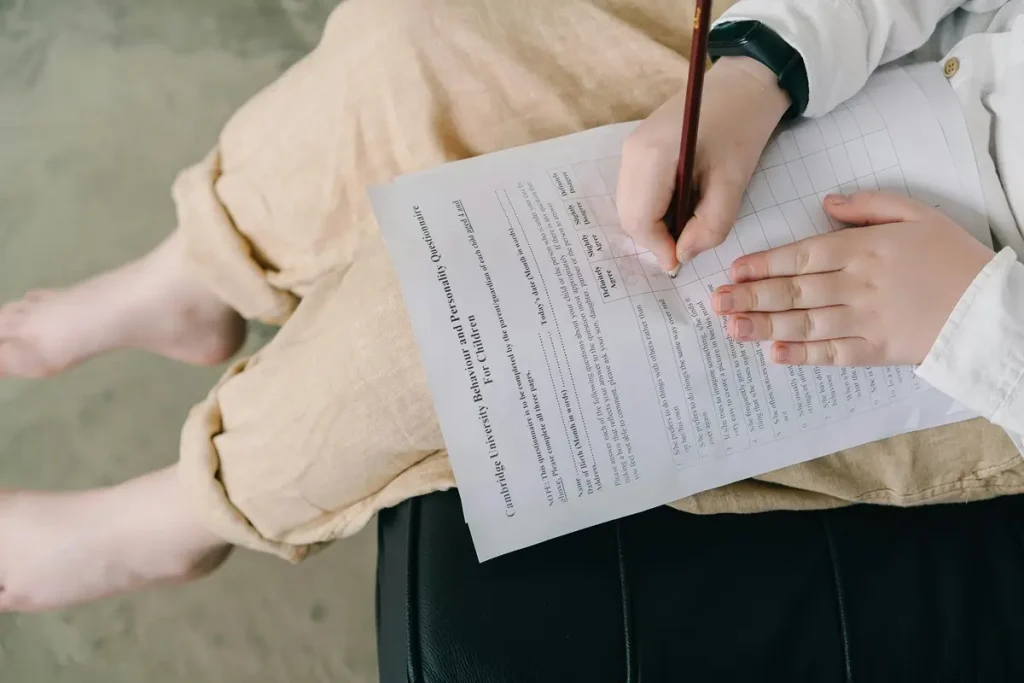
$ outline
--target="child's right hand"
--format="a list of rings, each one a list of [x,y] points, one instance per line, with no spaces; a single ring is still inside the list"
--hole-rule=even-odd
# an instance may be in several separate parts
[[[674,242],[663,219],[668,210],[675,189],[685,97],[685,90],[669,100],[640,124],[624,143],[618,184],[617,203],[622,228],[638,243],[652,252],[663,269],[671,273],[700,253],[722,243],[733,225],[743,194],[766,144],[790,104],[789,95],[779,87],[776,74],[750,57],[721,58],[706,75],[696,151],[695,179],[700,197],[693,216],[683,229],[678,244]]]

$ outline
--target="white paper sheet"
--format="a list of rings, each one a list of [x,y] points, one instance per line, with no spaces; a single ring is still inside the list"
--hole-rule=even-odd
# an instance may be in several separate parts
[[[735,257],[837,228],[820,208],[827,192],[882,187],[941,207],[974,231],[987,233],[980,182],[963,117],[938,68],[925,67],[881,71],[858,96],[821,120],[802,120],[779,131],[766,149],[748,189],[734,230],[723,245],[685,266],[674,281],[619,228],[615,200],[621,142],[636,124],[621,124],[443,166],[370,190],[374,208],[398,273],[478,554],[481,560],[706,490],[878,439],[972,417],[962,407],[918,379],[910,367],[848,368],[786,368],[766,362],[764,345],[733,343],[710,308],[710,292],[728,281],[727,269]]]

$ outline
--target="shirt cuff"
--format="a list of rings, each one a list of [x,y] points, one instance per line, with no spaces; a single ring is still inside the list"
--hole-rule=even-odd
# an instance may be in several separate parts
[[[1024,433],[1024,398],[1021,391],[1021,379],[1024,374],[1024,265],[1019,264],[1012,249],[1006,247],[981,270],[955,307],[926,358],[916,371],[918,375],[931,385],[997,424],[1017,433]]]
[[[774,31],[799,53],[803,59],[808,78],[809,99],[803,115],[811,117],[824,115],[852,96],[863,87],[869,77],[867,46],[869,42],[864,19],[849,2],[816,3],[805,0],[740,0],[723,14],[716,23],[732,21],[758,21]]]

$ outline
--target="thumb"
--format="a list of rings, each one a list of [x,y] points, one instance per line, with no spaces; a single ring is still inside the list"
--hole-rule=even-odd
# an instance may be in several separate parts
[[[668,273],[673,274],[679,269],[675,254],[676,244],[665,221],[648,219],[640,221],[630,220],[619,218],[622,223],[623,231],[632,238],[638,245],[650,251],[661,268]]]
[[[856,225],[877,225],[917,220],[922,219],[928,208],[905,196],[888,192],[872,191],[861,191],[848,196],[837,194],[827,196],[823,203],[824,210],[831,216],[844,223]]]
[[[678,269],[678,264],[675,259],[675,249],[676,245],[664,220],[659,220],[649,225],[648,229],[641,231],[636,237],[638,242],[652,253],[663,270],[673,275]]]
[[[727,237],[734,224],[744,190],[742,184],[716,182],[712,181],[707,184],[694,210],[693,215],[682,230],[676,249],[677,257],[681,263],[689,262],[699,254],[720,245]]]

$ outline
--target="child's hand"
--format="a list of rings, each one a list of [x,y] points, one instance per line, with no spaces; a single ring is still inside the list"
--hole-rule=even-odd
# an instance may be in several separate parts
[[[617,202],[622,229],[654,254],[663,269],[674,273],[680,261],[687,262],[701,252],[721,244],[732,227],[745,189],[769,138],[789,106],[789,97],[778,85],[776,75],[754,59],[738,57],[720,59],[706,75],[698,134],[695,174],[700,193],[694,216],[686,225],[676,246],[663,220],[675,191],[685,97],[685,92],[676,95],[647,118],[624,142],[618,186]]]
[[[850,197],[832,196],[825,200],[825,210],[839,221],[871,227],[850,228],[737,259],[732,266],[734,285],[722,286],[712,297],[716,312],[728,315],[727,329],[731,337],[740,341],[775,340],[771,356],[779,363],[819,365],[858,365],[919,364],[924,360],[958,300],[994,254],[943,214],[904,197],[881,192],[859,192]]]

